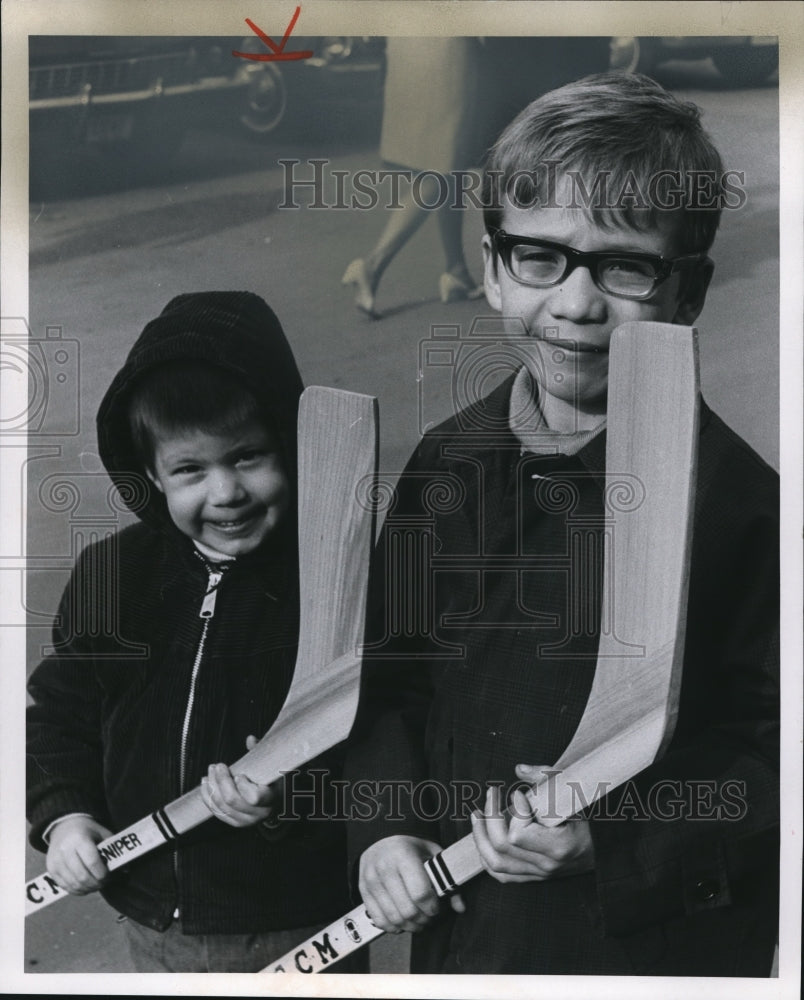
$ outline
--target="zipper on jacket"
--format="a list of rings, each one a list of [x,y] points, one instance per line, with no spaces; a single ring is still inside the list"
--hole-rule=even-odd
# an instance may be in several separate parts
[[[206,642],[210,622],[215,612],[217,589],[223,575],[223,570],[208,569],[208,580],[206,590],[198,616],[204,621],[192,668],[188,698],[186,706],[181,735],[179,767],[180,785],[180,794],[184,794],[185,788],[186,755],[189,731],[195,697],[196,684]],[[174,851],[174,872],[178,887],[178,851]],[[174,920],[180,916],[180,911],[178,906],[173,913]]]
[[[191,675],[190,686],[181,735],[180,756],[180,794],[184,794],[185,786],[186,752],[191,718],[194,704],[197,679],[203,655],[210,622],[214,614],[217,594],[217,589],[223,574],[221,570],[209,570],[207,587],[198,616],[204,620],[202,631],[196,651]]]

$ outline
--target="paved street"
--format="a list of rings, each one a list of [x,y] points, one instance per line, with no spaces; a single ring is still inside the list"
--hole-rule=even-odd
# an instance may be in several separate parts
[[[258,142],[232,128],[190,131],[176,159],[144,182],[107,175],[103,162],[85,153],[74,159],[60,155],[38,172],[30,206],[30,321],[35,337],[55,326],[80,360],[74,397],[56,401],[66,415],[77,407],[70,435],[40,439],[58,448],[30,463],[29,554],[42,557],[45,568],[31,572],[27,607],[38,625],[30,629],[29,654],[32,664],[48,639],[47,623],[65,581],[75,539],[76,506],[68,510],[38,492],[58,474],[86,474],[81,483],[92,489],[97,469],[94,417],[100,397],[142,326],[177,293],[212,288],[253,290],[270,302],[286,329],[306,384],[323,384],[377,395],[381,409],[381,470],[392,476],[399,472],[424,423],[437,420],[449,411],[448,392],[433,393],[435,373],[421,375],[420,348],[435,326],[458,325],[464,330],[491,310],[482,302],[440,303],[436,284],[442,268],[435,225],[430,220],[390,267],[378,294],[381,318],[373,322],[356,312],[340,279],[346,263],[369,248],[385,223],[382,211],[279,209],[286,193],[279,159],[330,158],[329,170],[378,169],[378,117],[372,114],[334,122],[325,133]],[[709,68],[666,69],[667,84],[704,109],[704,120],[730,168],[744,172],[747,201],[742,209],[726,213],[715,249],[716,273],[705,311],[699,321],[702,380],[706,400],[771,463],[778,466],[778,148],[777,91],[773,86],[748,90],[721,89]],[[29,919],[25,960],[30,971],[126,971],[113,912],[98,898],[65,901]],[[385,939],[373,952],[373,971],[404,971],[405,941]],[[481,216],[472,208],[466,210],[464,235],[468,260],[479,278]],[[28,875],[42,871],[42,857],[29,850]]]

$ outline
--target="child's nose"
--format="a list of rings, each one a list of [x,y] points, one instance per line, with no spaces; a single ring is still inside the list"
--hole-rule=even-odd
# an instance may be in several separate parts
[[[236,470],[222,468],[214,471],[210,478],[210,488],[209,497],[211,502],[219,506],[229,505],[242,499],[245,492]]]
[[[552,289],[549,305],[553,316],[577,322],[603,322],[606,316],[606,297],[597,287],[588,268],[579,265],[570,273],[565,280]]]

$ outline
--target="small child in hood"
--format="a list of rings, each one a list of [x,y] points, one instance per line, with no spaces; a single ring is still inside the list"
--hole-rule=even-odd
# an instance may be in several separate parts
[[[28,711],[28,810],[31,844],[47,853],[48,871],[65,890],[78,895],[96,890],[123,916],[136,971],[246,972],[259,970],[349,907],[342,824],[321,821],[322,802],[293,819],[278,819],[278,793],[209,761],[234,761],[272,726],[290,686],[298,643],[299,603],[296,516],[296,420],[302,380],[279,321],[261,297],[245,292],[204,292],[177,296],[143,331],[101,403],[97,423],[100,457],[138,522],[83,550],[59,606],[52,653],[35,669],[28,686],[33,702]],[[111,877],[96,844],[199,785],[214,818],[178,841],[178,847],[150,852]],[[338,751],[320,757],[315,766],[338,771]],[[338,966],[337,971],[362,971],[357,957]]]

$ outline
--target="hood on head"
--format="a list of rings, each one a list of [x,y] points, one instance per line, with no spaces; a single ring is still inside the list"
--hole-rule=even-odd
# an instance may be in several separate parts
[[[171,524],[163,496],[149,481],[129,430],[128,405],[132,387],[143,374],[171,360],[202,360],[220,367],[240,378],[273,417],[280,434],[288,477],[295,493],[297,466],[297,425],[298,403],[303,387],[297,365],[278,318],[262,298],[250,292],[200,292],[183,294],[171,299],[160,315],[146,325],[102,400],[97,417],[98,446],[101,459],[127,507],[142,520],[161,527]]]

